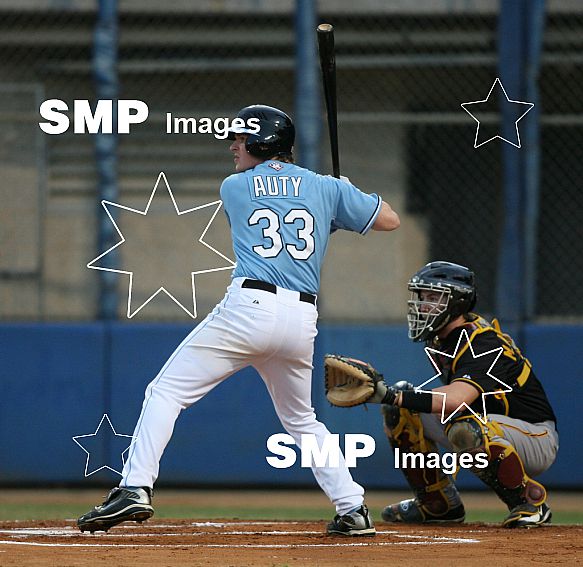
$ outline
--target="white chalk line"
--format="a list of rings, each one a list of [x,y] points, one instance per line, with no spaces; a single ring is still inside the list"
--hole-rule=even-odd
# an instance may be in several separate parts
[[[9,535],[15,537],[37,536],[48,537],[96,537],[119,538],[154,537],[209,536],[215,535],[220,536],[237,535],[255,535],[266,536],[273,535],[277,536],[288,535],[323,535],[324,531],[309,531],[305,530],[299,531],[285,531],[281,530],[263,531],[225,531],[175,532],[165,533],[161,532],[139,533],[121,533],[116,530],[106,533],[96,531],[97,535],[92,535],[68,528],[57,529],[37,528],[14,528],[16,529],[0,530],[0,534]],[[422,539],[427,536],[417,535],[408,536],[404,534],[399,534],[395,531],[389,531],[377,530],[377,535],[390,535],[394,534],[398,537],[404,537],[418,538]]]
[[[228,522],[211,522],[207,521],[203,522],[194,522],[179,524],[159,524],[148,521],[148,524],[139,524],[135,523],[129,524],[123,524],[116,526],[116,529],[141,529],[145,526],[156,528],[171,528],[191,526],[198,527],[215,527],[219,528],[231,526],[268,525],[292,525],[305,524],[305,521],[250,521]],[[66,529],[78,529],[75,527],[67,526]],[[69,521],[74,522],[77,520],[71,518]],[[32,529],[43,529],[41,528],[29,528]]]
[[[420,541],[353,543],[311,544],[142,544],[138,545],[126,544],[95,544],[73,543],[69,544],[55,543],[48,543],[17,541],[4,541],[0,540],[0,545],[24,545],[44,547],[97,547],[120,548],[139,548],[143,547],[154,548],[219,548],[232,549],[236,548],[259,549],[281,549],[304,548],[327,548],[350,547],[376,547],[402,545],[435,545],[450,544],[479,543],[479,540],[460,538],[452,538],[445,541],[446,538],[440,538],[440,541]]]
[[[378,542],[325,543],[303,544],[298,543],[276,544],[219,544],[205,543],[158,544],[90,543],[57,543],[22,541],[30,536],[45,537],[69,537],[93,539],[102,537],[105,539],[134,537],[179,537],[224,536],[228,535],[243,536],[248,535],[271,536],[290,536],[323,535],[322,531],[299,531],[277,530],[255,531],[246,530],[181,532],[159,533],[123,533],[122,529],[129,530],[144,527],[129,525],[117,526],[114,532],[93,535],[78,532],[76,528],[71,526],[59,527],[37,527],[6,529],[0,530],[0,534],[11,536],[19,540],[0,540],[0,545],[25,545],[41,547],[76,547],[137,548],[142,547],[165,548],[186,548],[260,549],[325,548],[348,547],[379,547],[399,545],[431,545],[480,543],[480,540],[471,538],[408,534],[402,534],[395,530],[379,530],[376,535],[391,535],[402,540],[414,540],[412,541]],[[185,526],[204,527],[242,526],[241,522],[194,522]],[[301,522],[245,522],[245,525],[287,525],[297,524]],[[154,529],[185,527],[184,525],[168,524],[149,524],[149,527]]]
[[[144,533],[119,533],[115,530],[108,533],[105,537],[127,538],[146,537],[169,537],[192,536],[201,536],[218,535],[216,536],[241,535],[322,535],[323,531],[280,531],[276,530],[272,531],[222,531],[178,532],[162,533],[158,532]],[[35,529],[34,531],[30,529],[24,528],[23,529],[5,530],[0,530],[0,534],[10,535],[16,537],[34,536],[53,537],[95,537],[95,535],[91,536],[86,533],[84,534],[78,531],[66,530]],[[376,532],[379,533],[390,533],[388,532]]]

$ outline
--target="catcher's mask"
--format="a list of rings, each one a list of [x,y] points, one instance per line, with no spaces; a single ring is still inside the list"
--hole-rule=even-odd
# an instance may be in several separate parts
[[[464,266],[444,261],[430,262],[411,277],[407,287],[411,294],[408,303],[408,312],[407,316],[409,331],[408,336],[414,341],[425,341],[433,338],[445,326],[452,320],[463,314],[468,313],[475,305],[477,297],[474,279],[474,273]]]
[[[252,155],[259,158],[266,159],[281,156],[291,155],[295,137],[295,128],[290,117],[282,111],[276,108],[264,105],[252,105],[241,109],[236,116],[245,121],[246,125],[251,118],[259,119],[259,132],[254,133],[251,129],[243,127],[231,127],[228,131],[227,139],[234,140],[236,134],[249,134],[245,144],[246,150]]]

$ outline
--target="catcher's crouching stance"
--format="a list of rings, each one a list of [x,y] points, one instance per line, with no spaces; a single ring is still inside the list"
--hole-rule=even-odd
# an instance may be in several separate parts
[[[382,404],[385,431],[392,447],[404,452],[435,453],[439,446],[457,453],[487,453],[488,467],[471,469],[484,483],[494,490],[510,511],[502,525],[506,527],[531,527],[550,522],[551,514],[544,485],[532,479],[552,466],[558,449],[558,437],[555,426],[556,419],[541,384],[534,374],[531,365],[508,335],[502,333],[496,319],[491,323],[470,311],[476,303],[474,274],[465,267],[447,262],[433,262],[418,271],[409,282],[411,297],[408,303],[409,337],[415,341],[426,341],[427,346],[440,353],[432,358],[440,370],[444,385],[429,392],[416,392],[411,384],[402,381],[390,387],[384,383],[383,376],[367,363],[342,356],[328,355],[325,360],[327,397],[332,404],[344,407],[373,402]],[[464,522],[464,506],[452,479],[439,468],[401,468],[416,497],[386,507],[381,514],[385,521],[412,523]],[[482,393],[505,389],[492,376],[511,387],[511,392],[484,396],[487,415],[486,425],[471,412],[457,413],[442,426],[441,419],[443,396],[431,392],[446,393],[445,418],[464,402],[480,415],[483,411]],[[490,372],[495,356],[478,356],[489,351],[499,352],[503,350]],[[465,329],[470,343],[459,340]]]

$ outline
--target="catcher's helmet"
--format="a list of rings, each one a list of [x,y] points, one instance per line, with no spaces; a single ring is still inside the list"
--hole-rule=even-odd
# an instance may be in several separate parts
[[[408,304],[408,316],[409,338],[415,341],[429,340],[435,336],[447,323],[461,315],[469,312],[475,305],[477,297],[473,272],[464,266],[444,261],[430,262],[412,276],[408,284],[408,288],[411,294]],[[422,299],[422,292],[429,292],[440,293],[439,298]]]
[[[259,132],[253,133],[253,128],[232,126],[228,131],[228,139],[234,140],[236,134],[249,134],[246,143],[246,148],[249,153],[257,157],[266,159],[280,155],[291,154],[295,138],[295,128],[290,117],[282,111],[276,108],[264,105],[251,105],[240,110],[237,115],[247,125],[250,118],[259,119]]]

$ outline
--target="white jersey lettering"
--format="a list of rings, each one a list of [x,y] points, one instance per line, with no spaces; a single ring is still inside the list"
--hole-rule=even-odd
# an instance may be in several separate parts
[[[267,176],[253,176],[253,186],[255,198],[264,197],[286,197],[292,195],[292,189],[293,186],[293,197],[300,197],[300,186],[302,181],[302,177],[278,176]],[[292,186],[290,188],[289,184],[290,179]]]
[[[268,188],[268,195],[271,196],[278,196],[279,192],[279,186],[278,188],[277,178],[272,176],[267,176],[266,180]]]
[[[302,177],[291,177],[291,179],[294,189],[294,195],[295,197],[299,197],[299,193],[300,185],[302,181]]]
[[[255,197],[266,196],[267,196],[267,192],[263,182],[263,178],[260,176],[254,176],[253,179]]]
[[[282,195],[285,196],[287,196],[287,183],[289,179],[289,177],[287,176],[282,176],[278,178],[281,182]]]

